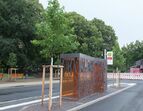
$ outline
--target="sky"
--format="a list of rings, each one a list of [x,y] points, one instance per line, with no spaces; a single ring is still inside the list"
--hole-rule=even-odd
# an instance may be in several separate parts
[[[66,12],[74,11],[82,15],[89,20],[91,20],[94,18],[102,19],[106,24],[112,26],[115,31],[116,35],[118,38],[118,39],[120,46],[121,47],[130,43],[130,42],[134,42],[137,40],[141,41],[142,39],[143,41],[143,0],[59,0],[61,6],[64,6]],[[47,5],[47,0],[40,0],[40,4],[41,2],[45,8]]]

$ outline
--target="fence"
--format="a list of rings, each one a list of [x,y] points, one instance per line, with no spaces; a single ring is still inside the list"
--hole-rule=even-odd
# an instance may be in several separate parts
[[[23,79],[24,78],[24,74],[20,73],[15,73],[17,74],[10,74],[10,78],[13,79]]]
[[[4,74],[0,73],[0,79],[3,79],[3,75]]]
[[[143,73],[120,73],[120,79],[125,79],[138,80],[143,80]],[[117,75],[116,73],[108,73],[107,76],[108,79],[115,79]]]

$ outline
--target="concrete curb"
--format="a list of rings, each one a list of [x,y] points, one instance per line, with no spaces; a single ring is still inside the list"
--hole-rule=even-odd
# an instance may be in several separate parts
[[[22,82],[8,83],[4,83],[0,84],[0,89],[5,88],[12,87],[25,86],[29,86],[38,85],[42,85],[42,81],[36,81],[32,82],[28,81],[29,82]],[[59,80],[54,80],[53,83],[59,83]],[[49,84],[49,81],[45,81],[45,84]]]

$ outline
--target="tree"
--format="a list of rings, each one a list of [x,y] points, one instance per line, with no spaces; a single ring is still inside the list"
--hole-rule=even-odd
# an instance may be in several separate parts
[[[99,48],[100,49],[98,45],[103,41],[101,35],[100,31],[99,33],[97,27],[93,25],[84,17],[79,14],[78,14],[75,12],[68,12],[70,13],[66,13],[66,17],[70,20],[70,26],[72,30],[73,28],[74,33],[77,37],[77,41],[78,41],[80,45],[79,44],[77,51],[75,52],[79,52],[82,53],[96,57],[101,56],[99,52]]]
[[[95,57],[100,57],[103,55],[103,51],[106,47],[107,50],[113,50],[113,48],[115,45],[117,41],[117,38],[115,32],[112,27],[105,24],[104,21],[94,18],[94,19],[90,21],[86,19],[86,18],[75,12],[70,12],[65,14],[70,21],[70,25],[73,30],[74,30],[74,34],[77,36],[77,40],[80,44],[77,51],[78,52],[84,53]]]
[[[43,20],[39,23],[36,24],[37,29],[37,33],[39,37],[38,39],[32,41],[32,43],[36,45],[41,47],[41,51],[40,52],[45,58],[56,57],[61,53],[67,52],[72,50],[75,49],[78,44],[75,40],[75,36],[72,34],[72,30],[70,30],[68,20],[65,16],[64,9],[60,7],[58,0],[50,0],[47,8],[43,14]]]
[[[112,50],[115,45],[116,45],[117,41],[117,36],[116,36],[115,32],[112,27],[105,24],[104,21],[103,21],[99,19],[94,18],[91,22],[92,25],[97,27],[98,31],[99,33],[100,31],[101,36],[103,41],[100,43],[100,47],[103,49]]]
[[[31,40],[35,39],[37,36],[35,33],[35,23],[41,19],[41,14],[40,14],[43,9],[41,5],[42,4],[39,4],[38,0],[0,0],[0,44],[0,50],[1,52],[0,57],[3,65],[6,65],[8,59],[9,53],[10,53],[14,52],[17,56],[17,62],[19,66],[24,66],[31,63],[35,58],[37,50],[31,43]]]
[[[114,70],[114,72],[117,68],[121,71],[124,72],[125,70],[125,59],[123,55],[122,50],[120,48],[118,43],[117,42],[113,48],[113,66],[109,67],[108,69],[112,71]]]
[[[8,66],[11,67],[16,67],[17,62],[17,58],[15,53],[10,53],[9,56],[7,63]]]
[[[123,47],[122,46],[123,54],[124,58],[126,59],[125,64],[126,62],[126,70],[130,70],[128,69],[135,64],[135,62],[141,59],[143,59],[143,49],[142,51],[143,47],[143,41],[135,41],[137,42],[133,42]]]
[[[103,54],[103,50],[106,48],[108,50],[113,50],[117,52],[115,58],[122,58],[117,50],[120,50],[115,32],[112,27],[105,24],[104,21],[95,18],[92,20],[87,20],[86,18],[75,12],[71,12],[67,13],[65,12],[63,7],[60,7],[58,0],[49,0],[48,6],[46,10],[44,10],[37,0],[0,0],[0,60],[0,64],[6,66],[8,65],[9,54],[13,53],[16,54],[17,60],[17,65],[26,68],[34,66],[30,64],[40,63],[47,59],[51,57],[57,58],[61,53],[72,52],[77,52],[86,54],[95,57],[99,57],[101,58]],[[116,60],[116,67],[120,65]],[[41,58],[39,51],[44,58]]]

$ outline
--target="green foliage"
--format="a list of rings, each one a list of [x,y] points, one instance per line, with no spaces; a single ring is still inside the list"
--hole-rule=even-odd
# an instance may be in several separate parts
[[[32,45],[30,41],[36,38],[35,29],[35,23],[41,19],[41,11],[43,10],[41,4],[39,4],[38,0],[0,0],[0,52],[1,52],[0,56],[1,60],[1,64],[6,65],[8,59],[9,53],[10,53],[14,52],[17,56],[18,65],[21,66],[25,66],[23,65],[29,64],[33,61],[35,61],[35,58],[37,54],[37,49]]]
[[[115,45],[116,45],[117,39],[115,32],[112,27],[105,24],[104,21],[94,18],[91,22],[93,26],[96,26],[98,30],[99,35],[100,33],[100,37],[101,37],[103,41],[101,43],[100,41],[100,46],[98,46],[104,49],[111,50],[112,50]]]
[[[25,69],[30,69],[34,66],[32,64],[40,64],[44,63],[45,59],[52,57],[57,58],[57,65],[59,62],[59,56],[61,53],[72,52],[77,52],[86,54],[94,57],[98,57],[103,58],[103,50],[105,49],[114,51],[114,66],[110,69],[114,69],[117,67],[121,69],[121,71],[125,60],[122,55],[122,50],[120,50],[119,46],[115,32],[112,27],[105,24],[104,21],[95,18],[92,20],[87,20],[86,18],[75,12],[64,12],[64,8],[60,6],[58,0],[49,0],[47,9],[44,10],[37,0],[0,0],[0,59],[0,65],[9,66],[15,66],[14,61],[16,60],[17,64]],[[133,55],[128,56],[128,53],[132,55],[130,46],[131,47],[135,45],[129,45],[129,51],[127,46],[122,49],[125,50],[124,57],[127,57],[126,63],[133,64],[134,61],[130,62],[132,58],[137,59],[141,58],[142,54],[138,53],[138,58]],[[10,54],[16,54],[16,59],[12,55]],[[134,51],[140,51],[135,48]],[[42,54],[43,58],[39,55]]]
[[[7,63],[7,66],[12,67],[16,67],[17,62],[17,58],[15,53],[10,53],[9,56]]]
[[[122,50],[120,48],[118,43],[116,43],[116,44],[113,48],[113,66],[109,66],[108,69],[110,71],[116,71],[117,67],[120,71],[124,72],[125,70],[125,58],[123,56]]]
[[[56,0],[50,0],[47,9],[44,11],[43,16],[43,21],[40,21],[42,22],[36,24],[37,29],[37,33],[39,37],[37,40],[33,40],[32,43],[36,45],[41,47],[41,51],[40,52],[43,56],[43,57],[47,58],[52,57],[56,57],[61,53],[67,52],[72,50],[75,49],[78,44],[79,43],[75,42],[75,36],[74,36],[69,28],[69,26],[68,19],[66,19],[63,8],[61,8],[59,2]]]
[[[87,32],[88,28],[89,30],[89,25],[87,20],[82,16],[74,12],[70,12],[72,13],[66,13],[66,16],[70,22],[70,26],[77,38],[77,40],[79,43],[80,44],[77,51],[82,53],[86,53],[88,49],[87,43],[86,42],[88,37],[86,36]]]
[[[5,38],[0,37],[0,50],[1,54],[0,52],[1,65],[6,65],[7,61],[9,57],[9,53],[14,52],[18,51],[17,50],[17,46],[14,44],[16,44],[16,40],[14,39],[7,39],[9,38],[3,39]]]
[[[143,59],[143,49],[142,51],[143,47],[143,41],[136,41],[134,44],[133,42],[129,44],[126,46],[125,46],[122,48],[124,57],[125,59],[126,66],[126,70],[127,70],[132,66],[136,63],[135,62],[141,59]]]
[[[116,41],[117,43],[117,38],[114,31],[111,26],[107,26],[103,21],[95,18],[93,20],[89,21],[87,19],[80,15],[75,12],[70,12],[65,14],[70,21],[71,30],[72,29],[74,30],[74,34],[77,36],[77,40],[80,44],[77,51],[78,52],[84,53],[95,57],[100,57],[103,55],[103,51],[106,47],[107,50],[112,50],[115,45]]]

